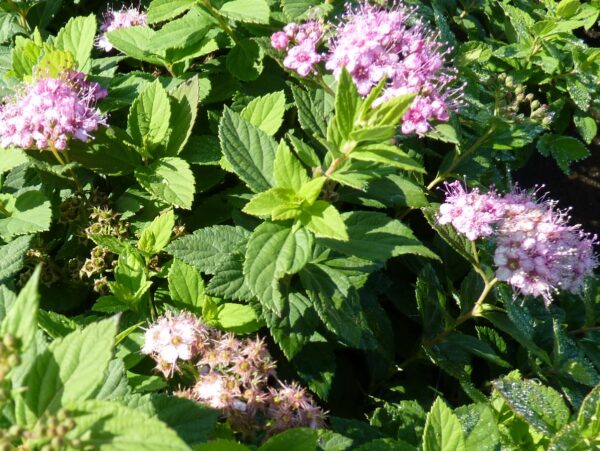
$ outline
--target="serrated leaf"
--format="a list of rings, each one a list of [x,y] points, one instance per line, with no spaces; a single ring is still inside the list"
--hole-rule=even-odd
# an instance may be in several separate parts
[[[254,99],[241,111],[240,116],[269,135],[274,135],[282,125],[285,112],[285,95],[283,91],[277,91]]]
[[[517,415],[522,418],[535,429],[545,434],[554,434],[569,421],[570,413],[561,395],[555,390],[550,387],[543,386],[531,380],[519,380],[505,378],[493,382],[494,389],[498,391],[501,396],[515,413]]]
[[[362,309],[357,291],[351,284],[347,277],[341,272],[325,265],[310,263],[299,273],[302,283],[320,318],[342,343],[355,348],[369,349],[374,347],[375,341]]]
[[[427,417],[424,433],[423,442],[423,451],[466,451],[466,446],[463,431],[460,422],[457,417],[439,396],[435,401]]]
[[[31,236],[22,236],[11,241],[10,243],[0,246],[0,284],[3,284],[10,279],[22,269],[24,262],[25,255],[30,246],[32,238]]]
[[[2,158],[0,161],[0,174],[4,173],[11,170],[20,165],[27,162],[28,160],[27,156],[23,150],[15,148],[8,148],[6,149],[2,149]]]
[[[198,77],[194,77],[185,83],[180,84],[174,91],[170,92],[171,108],[170,125],[171,131],[166,148],[166,155],[177,155],[183,150],[190,136],[196,120],[199,100],[199,84]]]
[[[225,108],[219,127],[219,134],[223,154],[241,179],[255,192],[265,191],[274,186],[273,167],[277,146],[276,141],[272,138],[228,108]]]
[[[167,157],[156,160],[148,166],[144,166],[140,167],[135,170],[135,177],[143,188],[155,197],[168,203],[173,206],[185,209],[191,209],[195,192],[195,178],[186,161],[180,158],[174,157]]]
[[[173,210],[169,210],[156,217],[147,227],[143,229],[138,242],[138,247],[140,250],[148,255],[158,254],[160,252],[166,247],[170,240],[173,228],[175,224],[175,218]]]
[[[573,101],[582,111],[587,111],[591,100],[589,89],[575,77],[568,77],[566,81],[567,86],[567,90]]]
[[[325,239],[319,240],[331,248],[346,255],[353,255],[364,259],[376,261],[383,261],[402,254],[413,254],[435,259],[440,259],[416,238],[410,229],[399,221],[391,218],[383,213],[360,211],[354,211],[341,214],[349,237],[346,242]]]
[[[168,282],[169,292],[173,301],[183,304],[187,308],[195,312],[200,312],[204,304],[205,294],[205,288],[203,279],[196,269],[178,259],[175,259],[169,270],[168,277]]]
[[[107,32],[107,37],[110,43],[118,50],[130,57],[153,64],[160,65],[165,65],[164,58],[153,54],[150,50],[149,44],[154,36],[155,31],[144,25],[145,26],[135,26],[122,28]]]
[[[418,309],[421,316],[425,338],[432,338],[436,336],[444,330],[445,323],[446,295],[432,266],[428,264],[421,271],[417,279],[415,292]]]
[[[113,344],[117,329],[117,322],[115,318],[110,318],[89,325],[83,329],[75,331],[63,338],[56,339],[49,346],[36,360],[26,378],[27,392],[23,395],[29,417],[38,418],[45,413],[50,415],[54,414],[63,406],[67,406],[72,403],[85,400],[95,392],[102,382],[111,357]]]
[[[41,191],[26,191],[17,197],[7,194],[0,194],[0,203],[3,211],[0,212],[0,236],[7,240],[15,236],[39,232],[48,230],[51,224],[52,214],[51,203]]]
[[[277,286],[280,279],[289,274],[294,274],[301,270],[308,261],[312,252],[313,240],[312,235],[302,228],[295,231],[289,226],[267,222],[264,222],[255,229],[249,240],[245,255],[244,270],[247,285],[265,307],[281,315],[283,308],[283,300]]]
[[[325,201],[318,200],[311,205],[307,205],[303,206],[302,212],[299,218],[300,222],[319,237],[324,238],[331,238],[335,240],[348,241],[349,237],[343,218],[337,209],[331,204]]]
[[[317,434],[316,430],[307,428],[298,428],[294,429],[290,429],[275,435],[258,448],[258,451],[316,451],[317,447]]]
[[[294,103],[298,111],[298,119],[303,129],[311,136],[315,135],[325,137],[327,132],[326,120],[327,120],[334,107],[334,103],[330,95],[321,90],[317,90],[313,92],[308,92],[298,86],[292,85],[291,87],[294,99]]]
[[[253,39],[245,39],[237,42],[235,46],[229,52],[226,59],[226,66],[230,73],[242,81],[252,81],[257,79],[263,71],[263,65],[264,51]]]
[[[412,159],[404,152],[395,146],[387,144],[372,144],[370,145],[360,146],[349,154],[350,159],[371,162],[376,162],[407,171],[412,171],[420,173],[425,173],[425,169],[423,168],[422,164]]]
[[[467,450],[492,451],[499,449],[501,441],[501,437],[499,432],[495,413],[489,405],[480,403],[458,407],[455,411],[462,425],[465,435],[465,445]]]
[[[560,167],[567,175],[570,171],[570,162],[577,161],[583,159],[591,154],[584,144],[575,138],[560,135],[550,134],[546,134],[539,139],[537,145],[538,150],[545,156],[552,155]]]
[[[581,137],[586,144],[590,144],[597,135],[598,133],[598,129],[596,121],[592,116],[588,115],[581,110],[577,110],[574,114],[573,120],[578,131]]]
[[[169,122],[171,114],[171,109],[167,93],[159,81],[159,79],[148,85],[133,102],[128,117],[127,131],[135,144],[144,148],[149,151],[163,142],[167,137],[169,130]]]
[[[246,301],[255,297],[246,284],[243,270],[244,256],[240,254],[233,254],[215,270],[215,274],[211,279],[207,287],[207,291],[209,295],[227,299]]]
[[[333,120],[331,121],[327,132],[329,140],[339,145],[344,140],[348,139],[354,128],[354,123],[359,111],[361,100],[360,96],[357,91],[356,86],[349,72],[344,68],[339,76],[335,99],[335,115]]]
[[[74,56],[79,70],[87,74],[91,67],[91,52],[93,48],[96,32],[96,17],[92,14],[86,17],[72,17],[62,29],[58,32],[55,43],[56,47],[62,50],[71,52]]]
[[[175,257],[200,270],[209,274],[215,274],[220,266],[229,260],[231,255],[242,252],[250,234],[244,228],[224,225],[220,225],[197,230],[191,235],[187,235],[172,242],[165,250]]]
[[[244,207],[242,211],[247,214],[264,217],[274,215],[277,210],[283,207],[295,208],[298,209],[299,204],[293,191],[283,188],[273,188],[266,191],[256,194]],[[299,209],[297,214],[300,214]]]
[[[239,334],[247,334],[255,332],[262,327],[264,323],[261,321],[256,312],[251,306],[247,305],[232,303],[223,303],[218,306],[215,321],[219,329],[232,332]]]
[[[233,0],[227,2],[220,8],[219,13],[225,17],[243,22],[251,23],[268,24],[269,20],[270,11],[268,3],[264,0]]]
[[[296,158],[283,139],[277,149],[274,164],[274,176],[276,184],[279,187],[286,188],[298,192],[302,187],[304,185],[310,181],[305,169],[300,162]]]
[[[600,437],[600,385],[598,385],[591,390],[585,398],[581,406],[577,416],[577,420],[580,430],[584,431],[585,435],[588,437]]]
[[[38,292],[38,287],[41,270],[41,266],[38,266],[20,292],[16,299],[8,310],[0,326],[0,331],[3,338],[9,335],[18,340],[19,350],[20,353],[25,352],[34,338],[37,330],[37,319],[39,306],[40,296]]]
[[[153,0],[150,4],[147,11],[148,23],[152,24],[169,20],[185,12],[198,3],[197,0]]]

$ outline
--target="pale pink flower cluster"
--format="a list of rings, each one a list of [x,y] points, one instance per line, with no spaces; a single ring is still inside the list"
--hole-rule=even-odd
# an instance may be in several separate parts
[[[236,432],[253,436],[261,427],[270,435],[285,429],[295,427],[323,427],[326,415],[305,390],[296,384],[285,385],[276,378],[275,365],[263,340],[258,338],[237,339],[232,333],[223,333],[205,325],[190,313],[182,313],[176,316],[168,315],[162,317],[146,331],[143,353],[151,355],[157,361],[157,368],[169,378],[182,362],[188,362],[197,368],[198,377],[193,387],[180,390],[176,394],[219,410]]]
[[[106,125],[106,119],[95,106],[96,102],[107,95],[106,90],[96,83],[86,81],[84,74],[74,71],[68,71],[58,78],[48,77],[34,80],[21,86],[15,95],[4,99],[0,109],[0,146],[5,148],[11,146],[27,149],[52,150],[62,151],[67,149],[70,138],[86,142],[91,138],[91,133],[97,130],[99,126]]]
[[[373,102],[374,107],[401,95],[416,94],[414,101],[404,116],[401,129],[404,134],[424,134],[431,128],[430,120],[445,121],[449,120],[449,111],[457,109],[461,102],[462,88],[450,88],[456,77],[453,70],[446,65],[446,56],[452,49],[441,50],[443,45],[419,20],[410,25],[408,20],[415,12],[397,3],[391,9],[364,3],[355,8],[348,6],[340,23],[334,27],[329,43],[329,53],[317,54],[318,44],[310,44],[313,51],[310,58],[311,64],[317,64],[320,60],[325,61],[325,67],[338,78],[344,68],[350,73],[360,94],[365,97],[383,78],[389,80],[381,96]],[[283,50],[288,50],[285,31],[272,35],[272,47]],[[296,61],[291,48],[284,60],[284,66],[294,68],[285,64],[288,59]]]
[[[178,368],[179,361],[189,361],[205,348],[208,338],[208,331],[202,322],[189,313],[184,313],[177,315],[167,314],[161,317],[145,331],[142,353],[149,355],[156,361],[158,370],[166,377],[170,377]]]
[[[584,233],[578,225],[569,225],[566,213],[558,210],[554,201],[536,198],[533,194],[517,190],[504,196],[495,193],[481,194],[476,190],[468,192],[457,182],[447,185],[448,195],[446,201],[440,208],[438,219],[439,224],[451,224],[471,240],[486,236],[493,236],[496,246],[494,257],[497,279],[506,282],[520,293],[536,297],[540,296],[549,304],[553,292],[561,290],[577,294],[582,290],[585,278],[592,274],[598,262],[594,252],[597,237]]]
[[[322,23],[315,21],[309,21],[301,25],[294,23],[287,24],[282,31],[273,34],[271,38],[271,43],[274,48],[280,50],[286,50],[287,54],[283,61],[284,66],[295,71],[301,76],[306,76],[315,71],[314,66],[321,61],[322,57],[318,52],[317,48],[323,36]]]
[[[127,28],[138,25],[143,25],[147,24],[147,16],[145,12],[141,11],[138,8],[132,7],[123,7],[119,10],[109,9],[104,15],[103,22],[100,27],[101,35],[97,38],[96,45],[99,48],[109,53],[113,48],[107,37],[107,32],[113,31],[119,29]]]

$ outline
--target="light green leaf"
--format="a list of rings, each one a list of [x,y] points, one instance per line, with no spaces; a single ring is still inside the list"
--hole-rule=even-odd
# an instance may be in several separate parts
[[[586,144],[590,144],[597,135],[598,133],[598,127],[596,121],[592,116],[587,114],[580,110],[577,110],[574,114],[574,122],[577,129],[583,140]]]
[[[217,308],[217,315],[216,322],[219,328],[226,331],[230,331],[239,334],[246,334],[255,332],[263,326],[263,324],[255,311],[251,306],[247,305],[232,303],[222,303]]]
[[[174,49],[181,49],[195,46],[201,42],[211,27],[214,23],[213,17],[200,8],[197,7],[192,9],[182,17],[172,21],[166,24],[152,35],[147,45],[149,50],[153,53],[159,55],[164,55],[165,60],[171,62],[178,59],[172,57],[178,53]]]
[[[327,178],[322,176],[313,179],[307,182],[301,186],[297,193],[298,197],[302,199],[305,205],[311,205],[315,203],[321,193],[324,184],[327,180]]]
[[[406,95],[397,96],[373,109],[373,113],[368,118],[369,125],[382,127],[383,126],[396,126],[401,123],[401,120],[406,112],[413,102],[416,94],[404,94]]]
[[[269,19],[270,11],[268,3],[264,0],[233,0],[225,3],[219,11],[220,14],[231,19],[249,23],[269,24]]]
[[[189,139],[196,120],[199,100],[199,84],[198,77],[193,77],[192,79],[179,85],[174,91],[170,92],[171,108],[170,125],[171,131],[166,148],[167,155],[176,155],[182,151]]]
[[[153,0],[148,7],[147,13],[148,23],[152,24],[160,22],[163,22],[178,16],[197,4],[197,0]]]
[[[349,154],[350,159],[371,162],[376,162],[407,171],[412,171],[421,173],[425,173],[425,169],[423,168],[422,164],[414,160],[396,146],[387,144],[372,144],[358,147]]]
[[[493,386],[498,392],[514,412],[518,416],[522,418],[535,429],[544,434],[554,434],[568,422],[570,415],[569,410],[560,394],[552,388],[541,385],[531,380],[520,380],[512,378],[505,378],[493,382]]]
[[[348,233],[348,241],[341,241],[326,239],[319,240],[329,247],[344,254],[357,256],[364,259],[376,261],[383,261],[402,254],[414,254],[440,260],[437,256],[420,242],[409,228],[399,221],[389,218],[386,214],[377,212],[355,211],[340,215]]]
[[[423,440],[423,451],[465,451],[466,449],[463,431],[460,422],[457,417],[445,403],[441,398],[437,398],[427,416]]]
[[[23,150],[15,148],[8,148],[6,149],[2,149],[2,157],[0,160],[0,174],[11,170],[18,166],[27,162],[28,160],[27,156]]]
[[[308,206],[304,206],[300,219],[301,223],[318,236],[324,238],[331,238],[335,240],[348,241],[349,238],[346,226],[342,217],[336,208],[332,205],[325,201],[317,201],[313,204]]]
[[[302,165],[296,158],[283,139],[277,149],[274,165],[274,176],[277,187],[286,188],[298,192],[302,187],[304,185],[310,181],[305,169]]]
[[[297,273],[308,261],[312,252],[313,240],[312,235],[304,229],[294,230],[289,226],[267,222],[264,222],[255,229],[249,240],[245,255],[244,270],[247,285],[261,302],[263,306],[279,314],[283,309],[283,301],[278,289],[278,281],[286,275]]]
[[[168,278],[168,282],[169,292],[173,301],[181,303],[191,310],[197,312],[201,312],[205,297],[205,289],[204,282],[198,270],[178,259],[174,259],[173,263],[169,269]]]
[[[338,145],[349,138],[354,128],[354,123],[358,113],[361,103],[361,99],[356,89],[353,79],[347,70],[343,69],[339,79],[335,99],[335,115],[328,128],[327,132],[328,140]]]
[[[163,142],[167,137],[169,130],[169,122],[171,114],[171,110],[167,94],[158,79],[147,86],[134,101],[129,112],[127,130],[136,145],[140,146],[149,151]]]
[[[299,203],[294,194],[291,190],[283,188],[274,188],[254,195],[250,201],[244,207],[242,211],[248,214],[256,216],[263,217],[274,215],[276,211],[286,207],[291,209],[295,209],[299,212],[295,216],[300,215]]]
[[[34,338],[37,330],[37,320],[40,297],[38,290],[39,280],[42,266],[38,266],[33,273],[7,312],[0,326],[0,335],[3,337],[10,335],[18,340],[20,353],[25,352]]]
[[[20,80],[22,80],[32,76],[34,67],[37,63],[42,53],[42,46],[29,39],[20,36],[16,36],[15,41],[15,45],[12,52],[12,70],[7,74]]]
[[[219,135],[223,153],[227,160],[232,166],[239,177],[255,192],[266,191],[274,185],[273,168],[277,146],[275,140],[228,108],[225,108],[219,127]]]
[[[490,451],[495,451],[500,448],[501,438],[496,420],[495,413],[488,404],[479,403],[459,407],[455,412],[462,424],[463,429],[465,433],[465,444],[467,450]]]
[[[196,268],[203,272],[210,274],[215,274],[220,266],[229,260],[230,256],[233,254],[244,252],[245,245],[250,235],[244,228],[225,225],[214,226],[197,230],[191,235],[188,235],[174,241],[167,247],[166,251],[175,257]]]
[[[190,447],[179,437],[177,433],[157,418],[152,418],[142,413],[137,409],[128,408],[117,402],[92,400],[79,402],[73,405],[73,410],[77,413],[75,417],[76,428],[67,434],[67,438],[85,438],[84,443],[94,449],[116,451],[127,451],[135,449],[142,449],[148,451],[189,451]]]
[[[41,58],[35,67],[35,76],[40,77],[59,77],[66,70],[75,69],[75,62],[74,55],[69,51],[64,51],[45,46],[45,50]]]
[[[165,62],[163,58],[150,52],[149,44],[156,32],[144,25],[145,26],[137,26],[121,28],[107,33],[107,37],[110,43],[118,50],[126,55],[135,59],[153,64],[164,66]]]
[[[195,181],[194,176],[187,162],[181,158],[173,157],[167,157],[156,160],[148,166],[139,167],[135,171],[135,176],[142,187],[155,197],[168,203],[176,207],[186,209],[191,209],[195,192]]]
[[[9,194],[0,194],[0,205],[3,207],[0,211],[0,236],[7,240],[15,236],[33,233],[48,230],[51,224],[52,214],[51,203],[41,191],[27,191],[16,197]]]
[[[282,125],[285,112],[285,95],[283,91],[277,91],[254,99],[241,111],[240,116],[269,135],[274,135]]]
[[[580,428],[584,433],[586,437],[593,437],[600,438],[600,384],[599,384],[589,392],[583,401],[577,416],[577,422]]]
[[[87,325],[84,329],[77,330],[62,338],[54,340],[49,346],[36,360],[26,377],[25,383],[27,390],[24,396],[28,417],[38,418],[45,413],[50,415],[54,414],[62,407],[66,407],[73,403],[88,399],[102,383],[111,357],[114,340],[117,330],[117,322],[114,317]]]
[[[317,430],[306,428],[294,428],[277,434],[265,442],[257,451],[315,451],[317,448]]]
[[[156,255],[166,247],[170,240],[175,222],[175,218],[173,210],[168,210],[157,217],[141,233],[138,243],[138,247],[140,250],[148,255]]]
[[[91,52],[93,48],[96,32],[96,17],[92,14],[86,17],[72,17],[62,29],[58,33],[55,43],[56,47],[59,49],[71,52],[74,56],[79,70],[87,74],[91,67]]]

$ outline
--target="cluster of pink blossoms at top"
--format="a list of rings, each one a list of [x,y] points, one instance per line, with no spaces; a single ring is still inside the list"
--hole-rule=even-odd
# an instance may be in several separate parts
[[[516,191],[502,196],[493,191],[483,194],[476,189],[468,193],[459,181],[446,185],[447,196],[439,211],[438,224],[452,224],[456,230],[473,240],[482,237],[494,236],[496,247],[494,257],[497,278],[507,283],[525,295],[542,296],[547,304],[551,301],[551,294],[558,289],[578,294],[583,287],[585,277],[592,273],[598,262],[593,248],[597,238],[583,232],[578,225],[569,225],[567,215],[556,208],[556,202],[537,198],[528,192]]]
[[[329,51],[321,55],[317,49],[324,34],[323,24],[313,21],[301,25],[289,24],[281,31],[272,35],[271,42],[274,48],[287,51],[283,66],[297,71],[302,77],[315,72],[314,66],[321,61],[325,61],[325,67],[338,77],[344,68],[350,73],[360,94],[366,96],[385,77],[388,83],[382,94],[372,105],[376,106],[392,98],[411,93],[418,95],[403,118],[402,132],[424,134],[430,129],[429,120],[448,121],[449,111],[458,108],[463,87],[453,89],[449,86],[456,78],[453,71],[445,65],[445,56],[451,49],[441,51],[442,45],[419,20],[410,27],[407,20],[414,12],[398,4],[391,9],[364,3],[356,8],[348,7],[340,24],[335,27],[329,40]],[[296,38],[297,31],[302,39]]]
[[[107,91],[95,82],[86,81],[84,74],[74,71],[67,71],[57,78],[46,77],[24,84],[13,97],[6,98],[0,106],[0,146],[5,148],[11,146],[27,149],[35,148],[39,150],[54,150],[62,151],[67,148],[70,139],[76,139],[85,142],[91,137],[91,133],[97,130],[100,125],[106,125],[105,118],[95,106],[96,102],[107,95]]]
[[[147,22],[147,17],[146,13],[134,7],[125,8],[124,6],[121,10],[108,10],[104,15],[104,20],[100,27],[101,34],[98,38],[96,44],[97,47],[107,52],[111,51],[113,48],[107,37],[106,33],[118,29],[127,28],[138,25],[145,25]]]
[[[238,339],[232,334],[225,334],[207,326],[194,316],[186,312],[175,315],[168,314],[161,317],[146,330],[142,352],[152,357],[157,362],[157,369],[170,378],[183,362],[195,365],[199,376],[193,387],[180,390],[176,394],[220,410],[235,431],[254,436],[264,419],[264,427],[268,436],[292,427],[307,427],[318,428],[324,425],[326,414],[314,401],[305,389],[294,383],[287,385],[276,379],[275,363],[272,359],[262,339]],[[271,386],[274,381],[278,387]]]

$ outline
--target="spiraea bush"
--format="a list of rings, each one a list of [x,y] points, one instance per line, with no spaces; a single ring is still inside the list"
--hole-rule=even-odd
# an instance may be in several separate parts
[[[414,450],[600,450],[600,285],[594,273],[598,263],[595,233],[572,220],[569,207],[540,187],[512,175],[541,155],[567,174],[574,163],[598,151],[597,125],[600,113],[600,1],[526,0],[351,2],[308,0],[153,0],[140,3],[0,0],[0,449],[257,450],[263,451]]]

